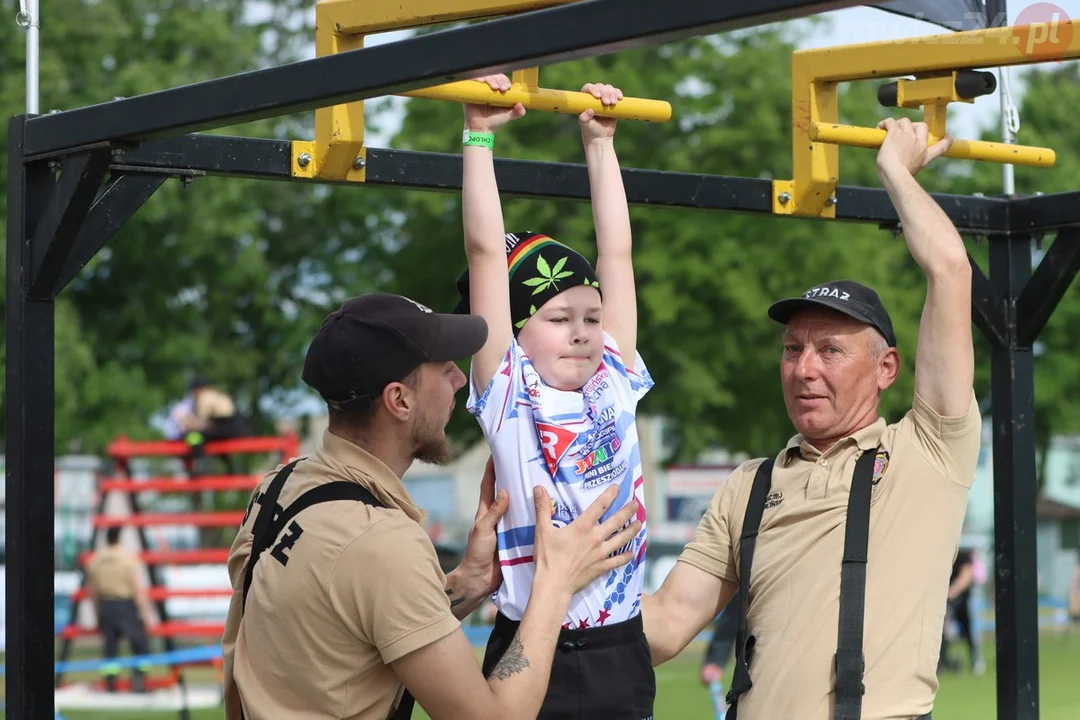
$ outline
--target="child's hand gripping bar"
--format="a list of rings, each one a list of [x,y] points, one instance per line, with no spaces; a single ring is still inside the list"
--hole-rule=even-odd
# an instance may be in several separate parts
[[[624,97],[614,106],[604,106],[599,99],[588,93],[531,87],[516,81],[505,94],[492,90],[487,84],[471,80],[465,80],[402,93],[404,96],[501,107],[512,107],[519,102],[528,110],[532,110],[577,115],[589,108],[599,117],[604,117],[651,122],[665,122],[671,118],[671,105],[664,101]]]

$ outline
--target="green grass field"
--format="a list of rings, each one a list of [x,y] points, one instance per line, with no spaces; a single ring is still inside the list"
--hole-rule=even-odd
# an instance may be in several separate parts
[[[1080,717],[1080,629],[1074,629],[1066,634],[1044,634],[1040,641],[1040,720],[1075,720]],[[702,645],[693,645],[679,657],[657,669],[658,694],[654,716],[660,720],[710,720],[712,716],[708,694],[698,681],[698,665],[703,649]],[[936,720],[994,720],[996,703],[994,657],[992,638],[987,638],[987,672],[979,677],[968,673],[943,676],[933,715]],[[151,713],[87,712],[65,711],[62,715],[68,720],[114,720],[126,718],[142,720],[175,720],[177,713]],[[223,716],[220,709],[192,712],[193,720],[208,720]],[[429,717],[419,709],[413,716],[419,720]]]

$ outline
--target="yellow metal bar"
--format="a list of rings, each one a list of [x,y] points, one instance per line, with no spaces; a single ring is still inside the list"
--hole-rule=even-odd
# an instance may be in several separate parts
[[[524,85],[515,84],[505,93],[494,92],[486,84],[474,81],[460,81],[408,92],[402,94],[409,97],[441,100],[463,103],[486,104],[498,107],[512,107],[519,102],[528,110],[534,110],[576,115],[591,107],[598,116],[650,122],[665,122],[671,118],[671,105],[664,101],[623,97],[615,107],[605,107],[600,100],[588,93],[566,91],[538,88],[532,91]]]
[[[581,0],[319,0],[316,5],[316,56],[324,56],[364,47],[365,35],[397,29],[410,29],[432,24],[522,13]],[[539,88],[539,67],[514,71],[512,89],[506,94],[497,93],[481,83],[465,81],[404,93],[408,96],[508,106],[521,102],[527,109],[574,114],[592,108],[599,116],[658,122],[670,119],[671,105],[661,101],[625,98],[613,109],[607,109],[590,94]],[[363,101],[317,109],[314,142],[293,142],[292,172],[295,176],[364,182],[365,164]]]
[[[513,71],[511,78],[511,83],[521,85],[532,91],[539,89],[539,67],[534,68],[530,68]]]
[[[816,83],[805,66],[793,61],[792,71],[793,161],[793,180],[773,182],[773,213],[828,218],[835,217],[834,193],[838,180],[839,148],[834,145],[812,142],[808,135],[812,123],[835,123],[838,119],[838,95],[836,83]]]
[[[793,180],[773,182],[773,213],[829,218],[835,216],[835,190],[838,180],[838,144],[879,149],[887,133],[882,130],[838,125],[836,88],[839,82],[916,75],[917,80],[897,80],[897,105],[904,107],[922,107],[933,143],[945,134],[948,102],[971,101],[956,95],[955,81],[957,69],[1034,64],[1080,58],[1080,38],[1071,21],[1056,18],[1049,23],[1027,25],[793,52],[792,69],[793,159]],[[947,157],[1042,167],[1052,166],[1057,158],[1051,149],[972,141],[955,140]]]
[[[981,68],[1032,64],[1080,58],[1080,29],[1070,20],[1062,20],[1049,25],[1003,27],[913,38],[798,51],[793,54],[793,63],[805,66],[816,80],[838,82],[870,78],[885,78],[964,68]]]
[[[294,173],[301,172],[300,176],[363,181],[365,174],[362,161],[364,146],[364,101],[356,101],[351,103],[316,109],[315,117],[315,138],[311,161],[305,167],[299,167],[295,156],[292,168]],[[316,31],[316,56],[323,56],[363,48],[364,35],[345,35]]]
[[[955,94],[955,73],[949,75],[939,77],[920,79],[912,81],[900,79],[897,83],[897,106],[908,108],[917,108],[929,102],[936,102],[944,100],[951,102],[965,101]]]
[[[948,103],[944,101],[933,101],[926,104],[924,108],[924,121],[928,127],[928,143],[933,144],[944,138],[947,132],[946,126],[947,114],[947,107]]]
[[[316,7],[328,26],[324,29],[340,34],[351,34],[355,33],[372,34],[391,30],[413,28],[433,24],[519,13],[580,1],[576,0],[393,0],[320,0]]]
[[[1040,167],[1052,167],[1056,160],[1056,153],[1053,149],[980,141],[972,141],[956,139],[945,156],[956,159],[974,160]],[[881,129],[833,124],[812,123],[808,137],[815,142],[875,149],[880,148],[886,137],[886,131]]]

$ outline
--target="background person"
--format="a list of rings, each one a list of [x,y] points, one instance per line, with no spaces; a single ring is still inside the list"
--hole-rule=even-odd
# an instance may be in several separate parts
[[[149,598],[143,583],[143,564],[137,555],[120,545],[121,527],[109,527],[106,532],[106,546],[96,552],[87,567],[87,587],[98,618],[98,628],[104,640],[104,659],[111,660],[119,657],[119,642],[125,638],[130,645],[133,656],[149,655],[147,628],[154,625]],[[132,687],[135,692],[145,692],[145,674],[150,666],[142,660],[132,669]],[[102,672],[109,692],[116,692],[120,665],[110,663],[102,666]]]

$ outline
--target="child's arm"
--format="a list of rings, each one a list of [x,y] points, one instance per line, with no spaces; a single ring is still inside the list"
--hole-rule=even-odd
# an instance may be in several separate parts
[[[614,148],[615,118],[596,118],[592,110],[587,110],[579,116],[590,182],[593,215],[597,244],[596,271],[603,297],[603,324],[605,331],[616,341],[627,369],[633,369],[636,350],[637,316],[635,284],[632,261],[632,237],[628,206],[617,156]],[[581,92],[589,92],[606,106],[614,106],[622,97],[622,91],[609,85],[586,83]]]
[[[465,249],[469,268],[470,301],[471,313],[483,317],[488,324],[488,338],[482,349],[474,355],[472,371],[478,390],[483,390],[492,379],[509,347],[512,339],[508,275],[504,224],[494,169],[493,151],[486,147],[470,145],[462,148],[463,154],[462,200]],[[464,104],[465,130],[477,133],[493,133],[504,124],[525,114],[523,106],[519,103],[513,109]],[[504,92],[510,88],[510,80],[504,75],[493,75],[479,79],[495,90]]]

